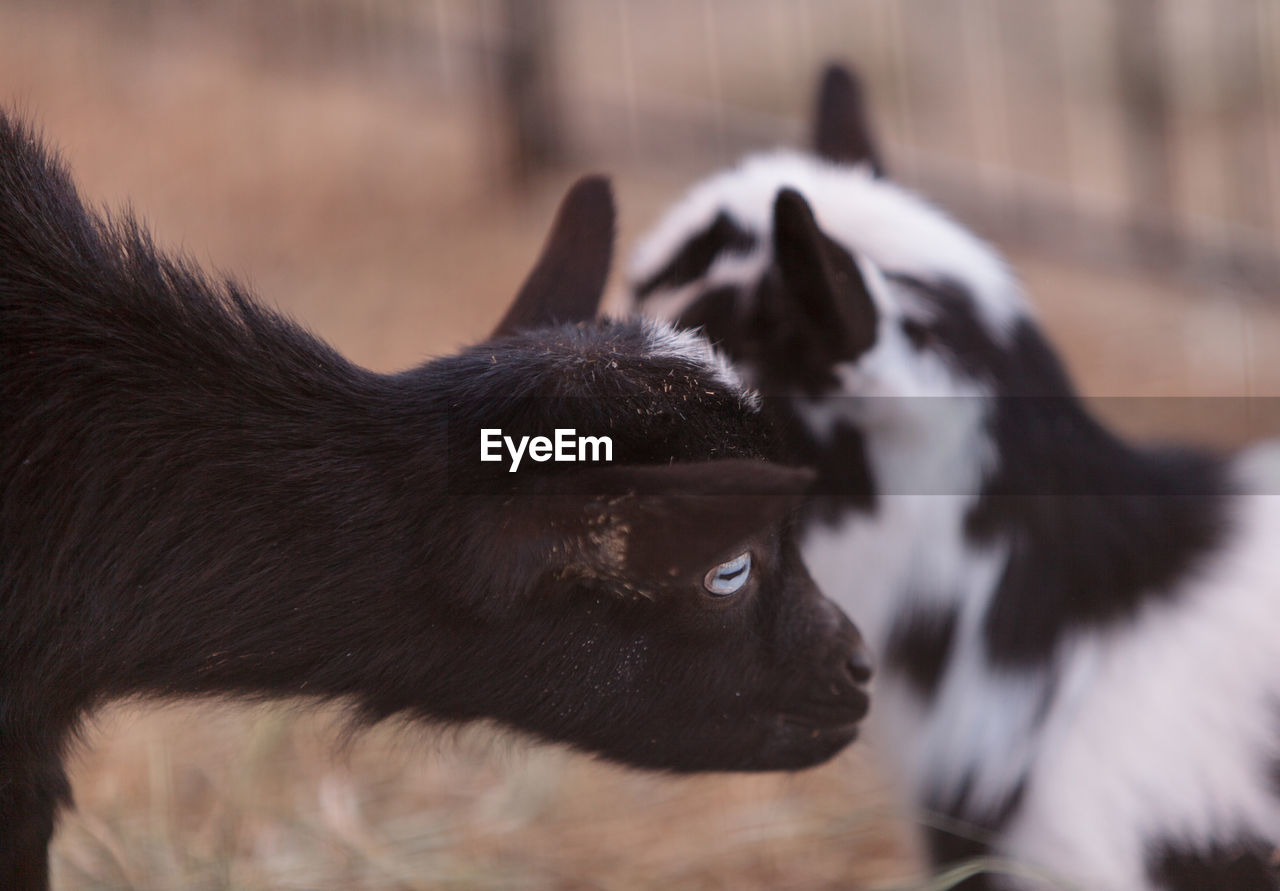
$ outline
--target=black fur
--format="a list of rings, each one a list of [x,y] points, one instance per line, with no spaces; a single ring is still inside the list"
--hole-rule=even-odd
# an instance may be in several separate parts
[[[854,626],[817,593],[800,562],[787,516],[811,474],[771,463],[779,444],[762,416],[697,360],[655,353],[642,324],[584,324],[508,335],[394,376],[371,373],[257,303],[235,282],[211,282],[190,264],[161,255],[130,216],[106,221],[84,210],[68,174],[23,125],[0,113],[0,819],[0,888],[44,888],[47,844],[57,808],[69,799],[61,758],[82,716],[107,700],[132,695],[344,698],[363,722],[398,713],[443,722],[488,718],[630,764],[676,770],[799,768],[828,758],[852,739],[865,709],[865,661]],[[558,426],[615,438],[618,465],[582,469],[533,464],[512,475],[478,462],[479,427],[547,433]],[[600,257],[571,261],[585,243],[557,232],[503,330],[582,315],[584,283],[599,278]],[[749,583],[734,597],[712,598],[701,588],[703,573],[749,547],[756,559]],[[599,224],[599,188],[586,185],[586,205]],[[552,292],[566,281],[565,309]]]
[[[756,236],[725,213],[720,213],[706,229],[686,242],[679,252],[661,269],[636,287],[636,296],[640,299],[660,288],[676,288],[696,280],[706,273],[719,255],[723,253],[747,253],[757,245]]]
[[[779,421],[782,436],[797,459],[817,472],[819,480],[803,510],[803,523],[837,525],[851,512],[874,514],[877,508],[878,496],[866,452],[865,436],[854,424],[836,423],[828,436],[820,440],[794,417],[795,406],[787,400],[767,398],[765,404]]]
[[[676,321],[676,326],[682,329],[700,331],[710,342],[727,355],[733,355],[743,348],[743,333],[737,319],[739,304],[739,290],[732,286],[723,286],[710,289],[691,303]]]
[[[1148,862],[1148,876],[1153,883],[1166,891],[1277,891],[1280,887],[1280,854],[1274,847],[1259,839],[1241,839],[1237,844],[1216,846],[1208,850],[1190,848],[1178,842],[1170,841],[1153,846]]]
[[[795,374],[831,374],[832,367],[841,362],[854,360],[875,344],[878,314],[860,270],[848,249],[822,233],[806,200],[793,189],[781,189],[775,200],[773,212],[774,263],[755,302],[754,341],[764,348],[758,364],[776,371],[795,369]],[[814,396],[825,390],[826,386],[810,391]]]
[[[612,258],[615,213],[610,183],[601,176],[589,176],[579,180],[565,197],[538,265],[531,271],[522,290],[494,332],[495,337],[529,328],[593,317],[608,277]]]
[[[837,163],[867,163],[876,177],[886,176],[885,167],[869,122],[864,91],[860,80],[852,70],[843,65],[831,64],[825,70],[819,92],[814,117],[813,148],[818,156]]]
[[[1229,492],[1221,463],[1213,457],[1188,450],[1134,447],[1120,440],[1095,421],[1076,394],[1056,354],[1031,322],[1020,321],[1007,343],[997,343],[980,322],[970,296],[956,283],[929,284],[900,275],[893,279],[926,295],[938,316],[930,325],[933,343],[948,354],[965,374],[991,386],[996,396],[990,426],[999,462],[967,519],[967,534],[976,545],[1003,539],[1012,551],[987,616],[985,630],[989,658],[999,666],[1027,666],[1049,660],[1060,640],[1075,631],[1131,618],[1151,596],[1173,596],[1176,581],[1216,547],[1226,531],[1224,496]]]
[[[920,697],[927,703],[931,701],[944,674],[954,642],[959,608],[951,606],[939,609],[922,609],[900,613],[891,629],[883,658],[887,669],[906,678]]]
[[[774,262],[749,294],[729,287],[711,289],[694,300],[678,320],[679,326],[700,328],[735,363],[748,369],[765,394],[791,394],[798,390],[813,397],[828,394],[836,384],[833,369],[837,363],[854,359],[875,345],[877,312],[858,267],[849,251],[821,232],[806,201],[795,190],[783,189],[774,204]],[[704,236],[697,236],[678,252],[679,257]],[[716,219],[729,219],[723,212]]]

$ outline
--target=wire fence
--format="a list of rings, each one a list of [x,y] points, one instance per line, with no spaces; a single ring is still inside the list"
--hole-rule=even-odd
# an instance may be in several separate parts
[[[162,39],[166,27],[200,27],[269,64],[347,69],[432,91],[478,108],[477,125],[491,127],[512,182],[519,185],[543,167],[580,163],[709,169],[753,149],[804,142],[812,88],[824,62],[837,58],[855,64],[865,80],[893,176],[935,198],[987,234],[1073,255],[1085,254],[1195,277],[1205,283],[1264,296],[1280,293],[1280,8],[1273,0],[1041,0],[423,0],[123,0],[112,7],[116,26],[144,39]]]
[[[802,141],[814,82],[823,62],[834,58],[852,61],[864,75],[894,176],[929,193],[990,234],[1032,242],[1047,248],[1160,268],[1263,295],[1276,294],[1280,265],[1280,6],[1267,0],[1125,0],[1116,3],[1099,0],[852,0],[848,2],[720,2],[679,5],[618,0],[611,4],[561,0],[555,11],[578,26],[570,29],[561,52],[575,53],[566,80],[567,105],[595,125],[587,131],[608,154],[649,162],[701,155],[722,160],[764,145]]]

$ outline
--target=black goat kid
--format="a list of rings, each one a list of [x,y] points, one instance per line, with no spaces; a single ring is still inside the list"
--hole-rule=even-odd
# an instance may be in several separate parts
[[[606,181],[585,179],[567,197],[542,259],[492,341],[390,377],[360,369],[229,282],[211,283],[189,264],[162,256],[131,217],[104,220],[85,210],[67,173],[22,123],[0,115],[0,888],[45,888],[56,809],[70,798],[62,760],[82,716],[106,700],[129,695],[341,698],[352,701],[357,720],[372,722],[395,713],[448,723],[486,718],[628,764],[681,771],[794,769],[824,761],[852,740],[866,708],[864,658],[856,629],[819,593],[801,566],[787,517],[807,473],[773,464],[774,437],[748,395],[700,341],[654,323],[569,323],[594,316],[613,250],[613,204]],[[480,461],[481,429],[519,436],[566,428],[613,439],[615,464],[525,463],[516,471]]]

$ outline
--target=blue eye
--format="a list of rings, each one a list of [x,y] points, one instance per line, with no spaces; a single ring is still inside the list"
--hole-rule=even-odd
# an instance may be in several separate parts
[[[718,596],[726,596],[736,593],[745,585],[750,576],[751,564],[751,556],[749,552],[745,552],[732,560],[721,564],[708,572],[704,579],[704,586],[709,593]]]

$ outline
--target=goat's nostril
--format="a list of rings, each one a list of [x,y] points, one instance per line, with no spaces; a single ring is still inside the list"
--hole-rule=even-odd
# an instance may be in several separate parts
[[[872,678],[873,672],[870,662],[864,650],[858,650],[846,660],[845,667],[848,674],[855,684],[865,684]]]

